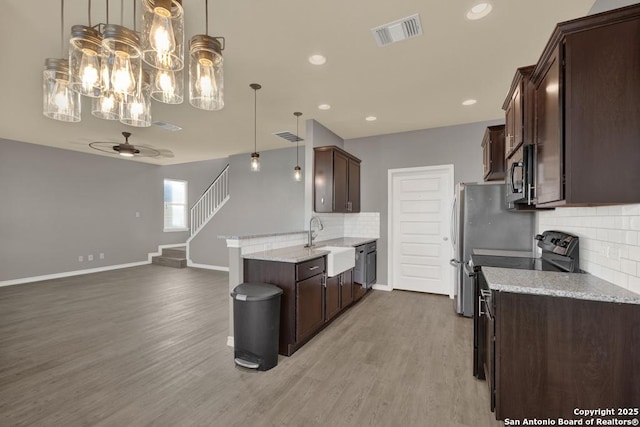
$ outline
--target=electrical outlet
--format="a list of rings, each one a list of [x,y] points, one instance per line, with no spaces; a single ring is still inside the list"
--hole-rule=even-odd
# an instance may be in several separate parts
[[[99,256],[100,259],[104,259],[105,257],[104,253],[100,253]]]
[[[78,258],[78,259],[79,262],[83,262],[84,260],[83,256],[81,254]]]
[[[94,255],[90,254],[87,256],[87,260],[89,261],[93,261],[93,256]]]

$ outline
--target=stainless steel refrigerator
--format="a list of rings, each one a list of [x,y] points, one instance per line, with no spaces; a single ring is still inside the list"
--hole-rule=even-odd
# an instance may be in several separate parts
[[[452,212],[451,240],[455,257],[450,262],[458,271],[454,274],[455,304],[456,313],[469,317],[473,316],[475,304],[474,297],[474,280],[465,273],[464,265],[468,263],[474,249],[508,250],[515,251],[534,251],[535,217],[532,212],[507,212],[505,203],[506,187],[504,183],[458,183],[456,187]]]

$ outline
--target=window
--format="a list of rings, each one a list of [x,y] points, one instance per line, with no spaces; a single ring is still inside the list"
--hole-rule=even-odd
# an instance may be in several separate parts
[[[164,232],[177,231],[187,231],[187,182],[178,180],[166,179],[164,181]]]

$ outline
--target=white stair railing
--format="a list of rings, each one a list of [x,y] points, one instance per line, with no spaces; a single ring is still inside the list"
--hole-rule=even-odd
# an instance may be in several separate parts
[[[229,191],[229,163],[192,207],[190,213],[190,240],[201,230],[230,198]]]

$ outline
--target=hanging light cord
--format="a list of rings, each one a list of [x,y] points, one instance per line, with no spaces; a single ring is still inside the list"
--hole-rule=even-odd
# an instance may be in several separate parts
[[[88,23],[89,27],[92,27],[91,22],[91,0],[88,0]]]
[[[257,152],[257,89],[254,89],[254,152]]]
[[[133,29],[135,33],[137,31],[136,24],[137,26],[136,11],[137,13],[136,6],[136,1],[133,1]]]
[[[64,0],[61,0],[61,31],[60,40],[61,54],[61,58],[64,58]]]
[[[106,0],[106,23],[108,26],[109,22],[109,0]]]
[[[298,146],[299,142],[299,116],[297,116],[296,136],[296,166],[299,166],[299,156],[298,152],[299,152]]]
[[[124,0],[121,0],[121,4],[120,17],[120,23],[123,27],[124,25]]]
[[[205,0],[205,34],[208,35],[208,21],[209,17],[208,10],[208,0]]]

